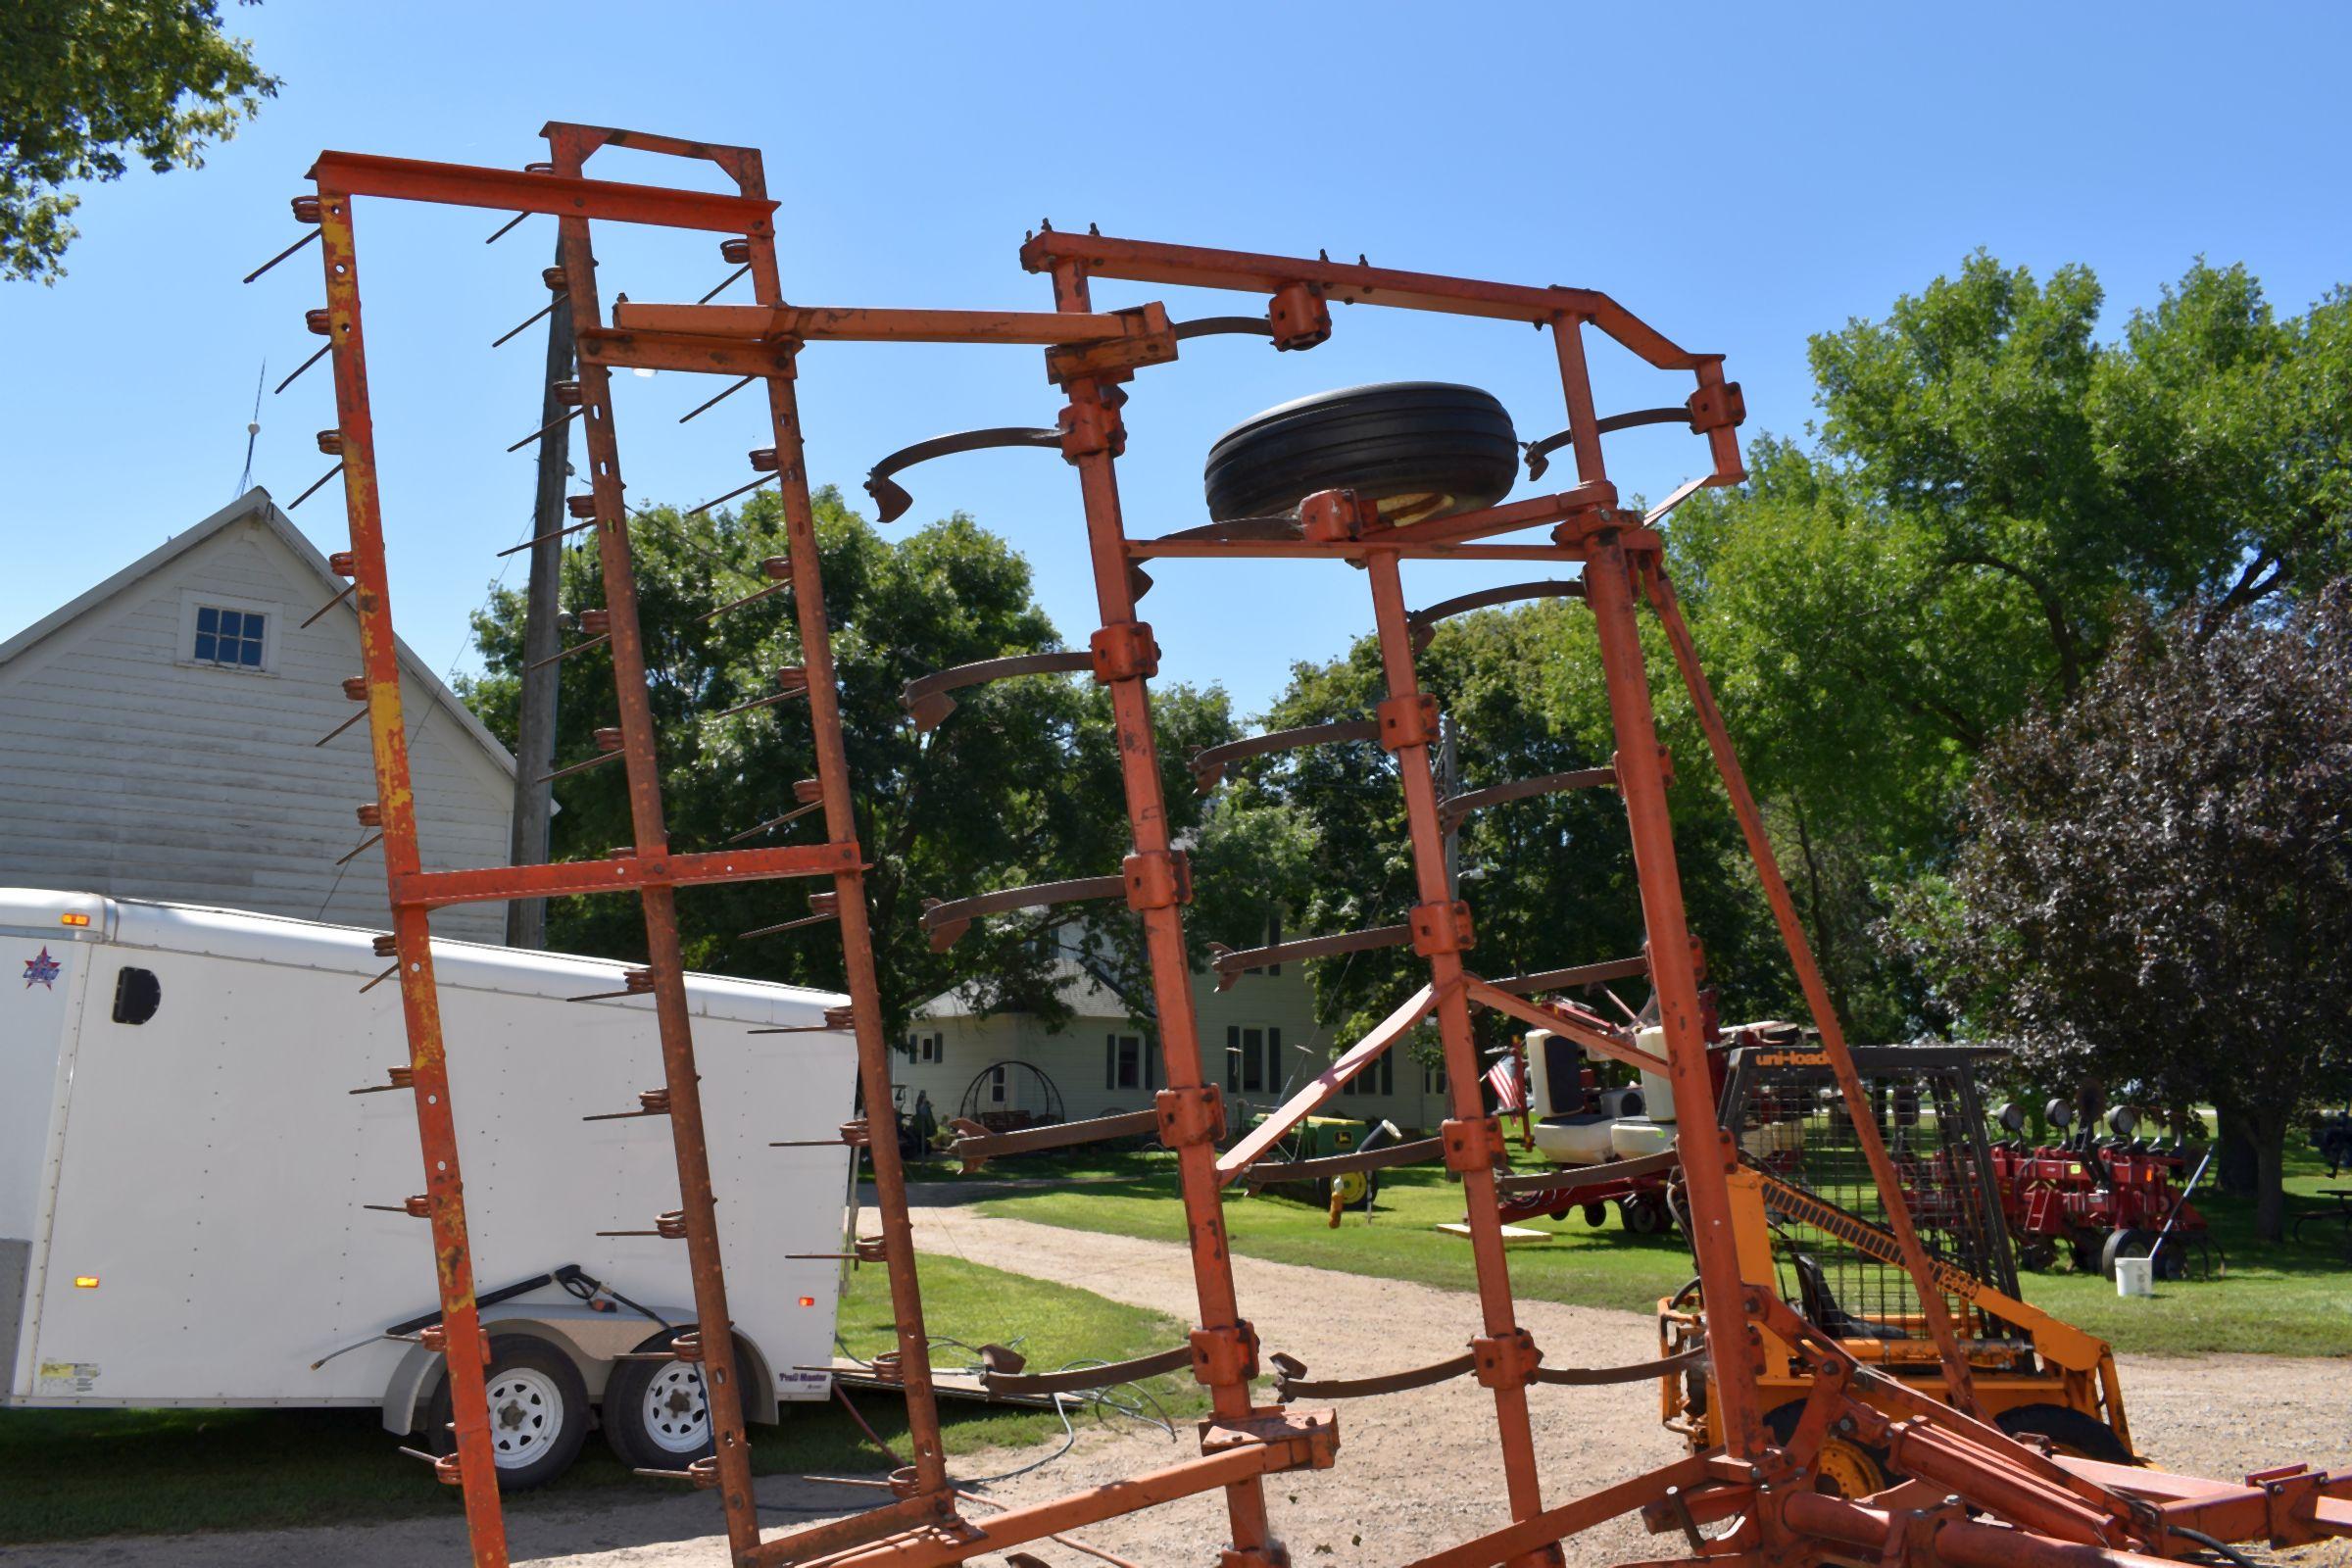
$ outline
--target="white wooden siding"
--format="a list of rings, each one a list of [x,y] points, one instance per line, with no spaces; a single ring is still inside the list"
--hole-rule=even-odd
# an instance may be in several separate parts
[[[955,1113],[974,1076],[990,1062],[1007,1059],[1034,1062],[1054,1078],[1070,1120],[1149,1107],[1150,1091],[1105,1084],[1105,1036],[1140,1032],[1125,1018],[1076,1017],[1059,1033],[1048,1033],[1032,1014],[1014,1013],[980,1019],[959,1015],[918,1019],[907,1032],[943,1036],[944,1059],[932,1064],[894,1055],[894,1081],[906,1086],[902,1105],[911,1112],[918,1092],[927,1094],[942,1123]],[[1300,1087],[1352,1041],[1339,1041],[1314,1019],[1311,993],[1298,964],[1288,964],[1281,975],[1246,974],[1225,992],[1216,991],[1213,973],[1195,976],[1202,1078],[1222,1088],[1227,1084],[1229,1027],[1279,1028],[1287,1088]],[[1424,1094],[1424,1072],[1400,1045],[1393,1075],[1393,1094],[1336,1095],[1324,1113],[1363,1119],[1388,1118],[1406,1129],[1433,1128],[1448,1114],[1442,1098]],[[1283,1099],[1278,1084],[1260,1092],[1226,1095],[1230,1113],[1240,1124],[1254,1110],[1271,1108]],[[1008,1076],[1008,1093],[1020,1090],[1022,1074]],[[1165,1074],[1154,1064],[1152,1085],[1164,1086]],[[1039,1108],[1026,1100],[1006,1108]]]
[[[298,626],[326,597],[316,572],[252,516],[217,532],[0,666],[0,883],[205,904],[372,927],[388,925],[382,858],[372,848],[340,869],[333,862],[365,838],[354,808],[375,797],[364,723],[321,748],[312,744],[354,713],[340,682],[361,669],[356,613],[343,605],[306,630]],[[430,869],[505,864],[508,860],[511,780],[495,759],[414,678],[403,688],[424,863]],[[274,667],[265,673],[192,665],[181,641],[183,589],[203,600],[273,606]],[[438,911],[435,932],[460,939],[503,941],[505,906],[481,903]]]

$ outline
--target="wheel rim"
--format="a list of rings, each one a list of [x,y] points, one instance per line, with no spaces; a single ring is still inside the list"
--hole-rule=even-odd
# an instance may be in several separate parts
[[[1886,1483],[1883,1470],[1871,1455],[1852,1445],[1834,1437],[1825,1440],[1820,1451],[1815,1488],[1817,1492],[1854,1501],[1884,1490]]]
[[[552,1376],[528,1367],[497,1371],[488,1381],[489,1426],[497,1468],[515,1469],[527,1466],[545,1455],[564,1431],[564,1409],[561,1391]]]
[[[641,1402],[641,1422],[650,1440],[664,1452],[683,1454],[698,1450],[708,1442],[710,1431],[708,1402],[702,1376],[697,1368],[675,1363],[662,1368],[650,1382]]]
[[[1352,1172],[1342,1176],[1339,1187],[1344,1205],[1351,1207],[1363,1201],[1367,1195],[1369,1179],[1364,1173]]]

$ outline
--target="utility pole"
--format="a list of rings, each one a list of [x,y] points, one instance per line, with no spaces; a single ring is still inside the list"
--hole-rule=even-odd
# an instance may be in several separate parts
[[[559,396],[558,385],[572,380],[575,348],[570,311],[557,308],[550,313],[537,470],[534,532],[527,590],[510,860],[514,865],[545,863],[549,857],[553,787],[544,781],[553,768],[557,735],[560,665],[555,662],[561,647],[560,583],[569,464],[569,406]],[[509,901],[506,943],[513,947],[542,949],[546,946],[546,900]]]

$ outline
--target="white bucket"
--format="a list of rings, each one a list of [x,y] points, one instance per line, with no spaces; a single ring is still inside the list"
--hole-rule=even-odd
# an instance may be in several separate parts
[[[2115,1278],[2119,1297],[2129,1298],[2135,1297],[2146,1298],[2153,1297],[2152,1258],[2142,1257],[2118,1257],[2115,1262]]]

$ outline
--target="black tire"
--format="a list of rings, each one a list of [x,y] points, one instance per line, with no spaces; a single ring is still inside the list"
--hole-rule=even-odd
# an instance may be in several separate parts
[[[2110,1233],[2101,1250],[2098,1268],[2104,1277],[2114,1280],[2118,1258],[2146,1256],[2157,1240],[2157,1233],[2135,1228],[2118,1228]],[[2187,1266],[2185,1250],[2177,1236],[2167,1241],[2162,1250],[2156,1253],[2151,1274],[2156,1282],[2175,1282],[2185,1278]]]
[[[2062,1454],[2114,1464],[2137,1464],[2137,1459],[2108,1426],[2094,1417],[2065,1405],[2032,1404],[2000,1412],[1994,1419],[1996,1426],[2012,1436],[2036,1435],[2047,1439]]]
[[[2069,1246],[2074,1272],[2085,1275],[2099,1272],[2100,1260],[2100,1244],[2079,1235],[2070,1240]]]
[[[1607,1203],[1600,1201],[1582,1204],[1582,1217],[1589,1227],[1598,1229],[1604,1224],[1607,1216]]]
[[[608,1380],[601,1408],[602,1430],[608,1445],[625,1467],[676,1470],[713,1452],[702,1369],[698,1364],[672,1359],[619,1361]],[[690,1331],[684,1328],[657,1333],[637,1348],[639,1351],[665,1351],[678,1334]],[[752,1362],[748,1345],[739,1334],[733,1339],[738,1384]]]
[[[1621,1223],[1627,1232],[1643,1237],[1661,1234],[1669,1227],[1671,1220],[1663,1202],[1646,1195],[1638,1194],[1619,1201]]]
[[[2055,1246],[2046,1239],[2037,1237],[2021,1244],[2018,1249],[2017,1259],[2020,1267],[2032,1272],[2043,1272],[2056,1262],[2057,1251]]]
[[[1492,507],[1510,491],[1520,453],[1508,414],[1493,396],[1476,388],[1438,382],[1396,382],[1343,389],[1295,400],[1247,419],[1216,440],[1205,463],[1204,487],[1210,517],[1219,519],[1285,514],[1315,491],[1346,487],[1381,504],[1383,516],[1399,523]]]
[[[583,1380],[567,1353],[545,1340],[524,1333],[490,1336],[491,1362],[486,1370],[492,1435],[500,1493],[517,1493],[545,1485],[569,1468],[583,1445],[590,1422],[590,1405]],[[444,1375],[427,1406],[425,1439],[437,1455],[455,1452],[454,1404],[450,1380]]]

